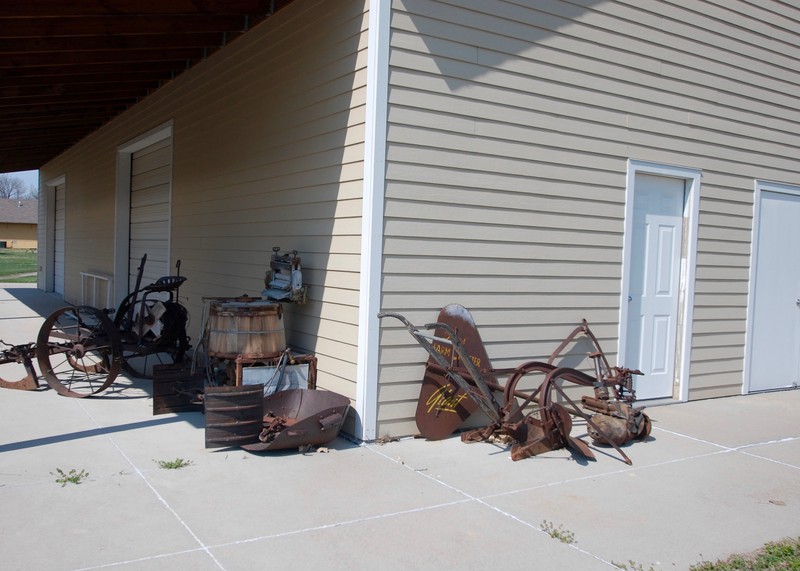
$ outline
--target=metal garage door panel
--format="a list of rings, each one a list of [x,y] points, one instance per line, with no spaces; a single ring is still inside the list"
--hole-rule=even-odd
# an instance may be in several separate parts
[[[170,184],[171,172],[171,139],[166,139],[133,153],[131,161],[130,240],[130,256],[129,265],[130,287],[134,286],[138,268],[143,255],[147,253],[147,262],[141,284],[150,283],[163,276],[170,274],[169,265]]]
[[[64,292],[65,252],[65,185],[62,184],[55,187],[55,204],[54,227],[54,292],[63,296]]]

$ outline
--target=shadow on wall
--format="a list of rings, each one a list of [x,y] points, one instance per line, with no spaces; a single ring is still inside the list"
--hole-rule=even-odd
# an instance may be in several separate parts
[[[188,279],[181,292],[193,317],[190,334],[195,340],[201,338],[202,297],[260,296],[274,246],[285,252],[298,250],[309,295],[306,305],[284,304],[286,343],[318,356],[321,387],[341,392],[356,380],[344,376],[340,362],[354,359],[357,329],[363,159],[363,102],[364,60],[363,1],[327,2],[297,1],[263,24],[266,33],[253,29],[255,43],[240,58],[214,68],[209,89],[225,100],[224,110],[213,97],[198,97],[197,107],[187,110],[198,123],[175,117],[171,257],[181,259]],[[204,136],[202,141],[191,140],[194,133]]]
[[[589,0],[580,6],[564,2],[542,4],[531,0],[528,7],[499,0],[489,0],[469,8],[444,2],[429,2],[416,11],[412,3],[405,12],[397,10],[395,20],[400,20],[399,27],[417,32],[430,55],[430,62],[453,93],[466,88],[484,75],[502,70],[507,62],[527,59],[534,63],[539,61],[536,52],[537,48],[546,45],[548,39],[558,35],[575,35],[569,29],[596,5],[602,4],[607,0]],[[513,69],[509,68],[508,73],[514,74]]]

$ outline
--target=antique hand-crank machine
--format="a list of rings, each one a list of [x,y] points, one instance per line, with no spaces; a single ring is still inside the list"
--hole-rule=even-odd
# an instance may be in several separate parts
[[[121,303],[117,309],[100,309],[89,306],[69,306],[56,310],[42,323],[36,343],[13,345],[1,342],[7,348],[0,350],[0,364],[18,363],[23,365],[27,375],[16,381],[0,379],[0,387],[35,391],[40,386],[32,361],[36,357],[43,376],[49,386],[64,396],[83,397],[98,394],[110,386],[122,368],[135,376],[150,377],[153,364],[178,362],[183,359],[190,346],[186,330],[188,312],[178,299],[179,286],[187,279],[180,275],[180,261],[177,262],[177,275],[163,277],[151,284],[140,288],[147,255],[144,255],[139,266],[135,289]]]
[[[462,442],[473,442],[494,439],[511,443],[511,458],[517,460],[565,447],[589,459],[596,458],[587,443],[572,435],[573,417],[582,419],[594,443],[612,446],[627,464],[632,462],[619,446],[633,440],[640,440],[649,436],[651,423],[643,408],[631,406],[635,399],[632,376],[640,371],[610,366],[597,340],[585,320],[567,336],[546,362],[530,361],[510,369],[493,369],[471,314],[463,306],[452,304],[442,309],[436,322],[419,329],[398,313],[380,313],[379,318],[392,317],[402,322],[411,335],[429,354],[417,407],[416,422],[422,436],[431,439],[448,437],[479,409],[487,416],[490,422],[486,427],[461,433]],[[595,349],[588,354],[594,363],[594,376],[570,367],[559,367],[554,364],[564,350],[581,336],[586,337]],[[570,385],[592,388],[593,395],[581,395],[579,407]],[[532,385],[528,376],[543,375],[543,381]],[[503,386],[496,377],[508,375],[507,383]],[[433,330],[433,335],[425,333],[422,329]],[[502,405],[497,399],[502,394]]]

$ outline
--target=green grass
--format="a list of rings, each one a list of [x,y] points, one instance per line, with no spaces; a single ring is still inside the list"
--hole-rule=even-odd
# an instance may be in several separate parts
[[[691,567],[690,571],[759,571],[800,570],[800,538],[794,539],[787,538],[781,541],[768,543],[762,548],[752,553],[734,555],[723,561],[719,560],[715,563],[704,561]]]
[[[0,249],[0,281],[14,283],[35,283],[37,278],[36,274],[38,267],[37,253],[35,250],[21,249]],[[19,277],[9,277],[21,274],[32,274],[31,276]]]

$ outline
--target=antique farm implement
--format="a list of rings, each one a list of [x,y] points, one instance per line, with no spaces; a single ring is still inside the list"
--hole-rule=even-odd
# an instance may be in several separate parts
[[[417,407],[416,422],[422,436],[431,439],[441,439],[451,434],[479,409],[490,421],[485,427],[461,433],[462,442],[471,442],[492,440],[511,443],[511,459],[518,460],[565,447],[589,459],[596,458],[587,443],[572,435],[573,418],[583,420],[594,443],[613,447],[627,464],[632,462],[619,446],[633,440],[641,440],[649,435],[651,424],[642,407],[632,407],[635,397],[632,376],[641,372],[625,368],[610,366],[596,338],[585,321],[571,332],[546,361],[530,361],[513,368],[493,369],[471,314],[463,306],[452,304],[442,309],[436,322],[418,328],[398,313],[380,313],[379,318],[392,317],[401,322],[412,336],[429,354]],[[574,344],[580,337],[587,339],[593,348],[588,355],[594,365],[594,376],[574,368],[554,365],[566,348]],[[497,380],[507,375],[505,385]]]
[[[139,265],[135,289],[125,298],[117,309],[100,309],[89,306],[69,306],[58,309],[47,317],[40,329],[36,342],[18,345],[3,344],[6,348],[0,350],[0,364],[17,363],[24,367],[26,375],[15,382],[0,378],[0,387],[28,390],[36,390],[40,385],[32,362],[35,356],[44,378],[49,386],[64,396],[83,397],[98,394],[109,387],[122,369],[136,376],[151,376],[153,364],[178,362],[183,359],[190,346],[186,331],[188,312],[178,299],[178,290],[186,278],[180,275],[180,260],[177,264],[177,275],[163,277],[151,284],[140,287],[146,259],[146,254]]]

